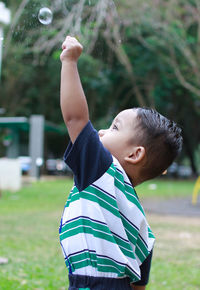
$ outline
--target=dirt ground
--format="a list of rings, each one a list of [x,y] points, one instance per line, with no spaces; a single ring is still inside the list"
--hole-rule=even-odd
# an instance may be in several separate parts
[[[199,274],[200,264],[199,252],[200,254],[200,203],[194,209],[189,199],[173,199],[170,201],[149,202],[145,201],[145,205],[148,210],[146,210],[147,219],[156,238],[153,257],[153,263],[150,280],[151,281],[149,289],[154,290],[174,289],[181,290],[200,290]]]
[[[192,271],[192,269],[200,269],[200,261],[199,257],[200,245],[200,216],[190,216],[190,217],[178,215],[163,215],[152,213],[147,213],[148,221],[155,235],[156,239],[155,249],[154,253],[154,257],[166,259],[170,263],[174,264],[179,263],[187,264],[189,270]]]

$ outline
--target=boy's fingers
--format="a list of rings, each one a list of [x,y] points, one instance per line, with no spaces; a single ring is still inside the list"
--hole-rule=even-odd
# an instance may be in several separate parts
[[[84,48],[82,46],[75,37],[67,36],[65,40],[62,45],[62,49],[66,49],[68,45],[69,46],[71,44],[75,44],[73,45],[78,44],[82,47],[80,48]]]
[[[67,36],[62,44],[62,50],[66,49],[67,45],[67,42],[69,38],[69,36]]]
[[[62,48],[62,50],[74,48],[73,47],[75,48],[80,47],[81,50],[83,50],[83,47],[80,43],[76,42],[68,42],[66,43],[67,42],[63,43]]]
[[[61,61],[65,59],[65,58],[69,58],[72,59],[77,60],[81,54],[83,49],[83,47],[76,38],[68,36],[67,36],[62,45],[62,50],[63,50],[60,56]]]
[[[63,51],[66,47],[65,41],[62,45],[62,49]]]

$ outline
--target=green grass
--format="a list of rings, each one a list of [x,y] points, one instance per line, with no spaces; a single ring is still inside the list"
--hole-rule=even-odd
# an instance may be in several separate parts
[[[0,201],[0,256],[5,257],[9,259],[9,263],[5,265],[0,265],[0,289],[8,290],[13,289],[67,289],[67,273],[59,242],[58,233],[59,223],[67,196],[72,184],[71,180],[62,181],[40,182],[24,188],[20,191],[16,193],[4,192]]]
[[[147,197],[155,197],[166,198],[179,197],[192,196],[193,188],[194,188],[195,180],[175,180],[159,179],[155,179],[146,182],[136,187],[136,191],[140,197],[144,198]]]
[[[67,289],[67,272],[59,243],[58,230],[61,216],[66,199],[72,185],[72,180],[68,179],[61,179],[53,181],[41,181],[25,187],[17,193],[12,193],[4,190],[0,199],[0,257],[5,257],[9,260],[8,264],[0,265],[0,290],[31,289],[58,289],[63,290]],[[172,222],[171,220],[159,219],[150,216],[150,222],[154,231],[158,237],[155,253],[154,261],[152,266],[150,290],[163,289],[200,289],[200,284],[198,275],[200,266],[199,261],[200,240],[199,227],[198,223],[190,225],[188,222]],[[147,182],[137,188],[138,194],[143,197],[147,196],[172,197],[170,196],[190,195],[194,186],[194,182],[188,181],[181,182],[175,181],[171,182],[160,180],[153,180],[155,181]],[[195,240],[188,243],[189,248],[183,243],[182,252],[179,244],[183,240],[173,238],[171,242],[170,233],[176,234],[184,232],[189,232],[191,236],[195,235],[197,241],[198,239],[198,246],[192,247]],[[150,190],[148,185],[153,183],[157,184],[157,190]],[[189,238],[186,234],[186,240]]]

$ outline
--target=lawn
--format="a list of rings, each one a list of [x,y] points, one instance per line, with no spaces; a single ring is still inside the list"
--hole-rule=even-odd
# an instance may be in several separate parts
[[[0,290],[21,289],[67,289],[67,273],[64,262],[59,243],[58,232],[59,224],[66,198],[72,184],[72,179],[59,179],[52,181],[42,181],[24,186],[23,189],[16,193],[12,193],[4,191],[0,200],[0,257],[8,258],[8,263],[4,265],[0,265]],[[200,260],[199,256],[200,248],[200,219],[196,218],[186,218],[149,215],[148,218],[157,239],[151,273],[151,282],[147,288],[148,290],[173,289],[184,289],[189,290],[200,289],[199,273],[200,265]],[[145,183],[137,188],[137,193],[143,198],[152,196],[166,197],[191,195],[194,184],[192,181],[183,181],[185,182],[158,180]]]
[[[168,180],[164,178],[162,179],[156,179],[145,182],[135,188],[139,196],[143,198],[148,197],[159,197],[164,198],[181,197],[192,196],[192,192],[194,187],[195,181],[191,180]]]

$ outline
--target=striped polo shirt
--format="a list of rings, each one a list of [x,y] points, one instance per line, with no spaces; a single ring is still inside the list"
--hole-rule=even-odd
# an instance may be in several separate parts
[[[62,217],[59,231],[60,235],[60,241],[66,264],[70,274],[84,275],[88,276],[118,278],[129,277],[131,282],[135,282],[141,279],[140,266],[147,257],[152,249],[155,239],[146,219],[144,211],[139,201],[136,193],[128,177],[120,164],[101,143],[97,132],[92,126],[90,122],[88,123],[77,138],[74,144],[70,143],[65,153],[64,159],[71,168],[74,174],[74,179],[75,183],[70,193],[66,203]]]

